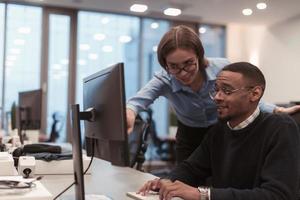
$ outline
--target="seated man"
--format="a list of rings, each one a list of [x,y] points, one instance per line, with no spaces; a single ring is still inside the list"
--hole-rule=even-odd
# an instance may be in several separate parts
[[[300,167],[299,162],[300,157],[299,150],[300,144],[299,131],[297,125],[288,115],[271,114],[260,112],[258,105],[260,99],[264,93],[265,85],[265,79],[261,71],[252,64],[244,62],[230,64],[219,73],[215,85],[210,93],[217,105],[219,121],[209,132],[206,138],[190,157],[174,169],[166,179],[158,179],[149,181],[137,192],[145,196],[150,190],[159,190],[160,199],[168,200],[174,197],[180,197],[186,200],[282,200],[296,200],[299,187],[299,171]],[[211,187],[197,187],[198,183],[206,179],[207,177],[211,177]]]

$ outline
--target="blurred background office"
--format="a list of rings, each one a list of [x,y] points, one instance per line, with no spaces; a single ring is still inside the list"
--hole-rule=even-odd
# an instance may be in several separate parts
[[[100,0],[18,0],[14,1],[0,1],[0,103],[1,127],[7,129],[9,122],[9,113],[14,102],[18,103],[18,92],[42,88],[42,109],[41,132],[49,135],[53,126],[55,113],[59,134],[58,142],[70,141],[69,104],[82,103],[82,79],[114,63],[125,62],[126,99],[135,94],[152,76],[154,72],[160,69],[156,55],[157,45],[162,35],[172,26],[180,24],[189,25],[197,31],[204,45],[206,57],[227,57],[231,62],[240,61],[248,61],[260,67],[266,76],[267,82],[267,89],[264,97],[265,101],[282,104],[300,100],[299,84],[300,62],[299,58],[300,50],[300,1],[296,0],[256,0],[162,0],[158,1]],[[152,106],[157,136],[165,138],[173,131],[170,127],[175,120],[166,100],[161,98]],[[139,10],[134,10],[133,3],[143,4]]]

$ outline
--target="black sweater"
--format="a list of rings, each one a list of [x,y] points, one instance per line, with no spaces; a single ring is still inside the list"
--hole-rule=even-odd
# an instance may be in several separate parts
[[[291,118],[285,115],[278,115],[262,113],[249,125],[244,129],[235,131],[229,129],[226,123],[219,122],[211,129],[202,143],[189,158],[171,172],[169,178],[173,180],[179,180],[196,187],[198,183],[208,177],[212,177],[211,200],[295,200],[297,195],[299,186],[300,160],[300,153],[299,149],[300,141],[300,134],[297,126]]]

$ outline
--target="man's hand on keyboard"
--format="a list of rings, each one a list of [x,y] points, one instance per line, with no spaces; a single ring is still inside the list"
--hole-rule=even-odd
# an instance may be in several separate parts
[[[169,200],[173,198],[174,197],[181,197],[182,199],[189,200],[200,199],[200,194],[197,188],[188,185],[180,181],[171,182],[173,181],[166,179],[153,179],[155,180],[148,181],[138,192],[138,194],[145,195],[146,195],[151,191],[157,191],[159,194],[159,199],[164,200]]]

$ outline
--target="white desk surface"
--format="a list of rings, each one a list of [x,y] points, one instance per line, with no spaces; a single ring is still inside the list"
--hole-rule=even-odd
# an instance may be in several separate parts
[[[146,181],[151,180],[155,178],[152,174],[144,173],[128,167],[121,167],[113,166],[108,162],[95,158],[94,159],[91,168],[91,175],[85,175],[85,194],[103,194],[113,198],[115,200],[133,200],[126,196],[126,192],[137,191]],[[54,197],[58,194],[73,182],[73,175],[46,175],[41,181],[42,183]],[[67,195],[74,194],[74,185],[71,189],[66,192]]]

